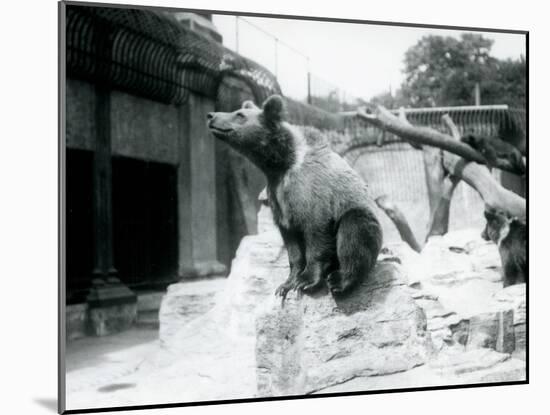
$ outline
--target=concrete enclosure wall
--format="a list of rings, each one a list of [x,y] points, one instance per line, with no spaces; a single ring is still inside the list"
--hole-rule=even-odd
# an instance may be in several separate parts
[[[400,207],[406,216],[412,229],[418,240],[424,240],[428,230],[430,212],[422,152],[415,149],[406,143],[395,143],[380,147],[370,146],[360,150],[360,155],[353,166],[369,185],[374,198],[386,194]],[[480,228],[480,233],[485,223],[483,215],[484,206],[481,198],[476,191],[462,181],[455,190],[451,203],[449,231],[467,228]],[[383,225],[385,242],[394,242],[399,241],[400,237],[394,225],[384,213],[380,212],[380,218]]]
[[[109,158],[118,157],[146,162],[160,163],[174,167],[177,171],[176,191],[178,240],[178,273],[188,275],[193,268],[205,263],[216,264],[218,260],[218,246],[217,209],[228,211],[227,207],[216,203],[216,140],[210,135],[206,126],[206,114],[214,109],[215,99],[191,93],[184,105],[170,105],[114,90],[108,91],[102,102],[98,96],[98,87],[86,81],[67,79],[66,145],[68,149],[87,150],[94,156],[104,141],[110,147],[106,150]],[[94,181],[94,186],[111,181],[111,169],[107,169],[107,177]],[[101,131],[108,136],[108,141],[97,140]],[[96,247],[104,245],[105,241],[96,241]],[[105,98],[110,102],[105,108]],[[112,216],[107,221],[112,225]],[[90,268],[90,281],[93,275]]]

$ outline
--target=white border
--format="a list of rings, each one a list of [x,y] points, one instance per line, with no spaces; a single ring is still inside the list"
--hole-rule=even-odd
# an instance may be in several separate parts
[[[7,1],[3,7],[1,31],[2,47],[2,126],[0,160],[2,200],[0,211],[0,252],[3,286],[1,291],[3,400],[0,404],[6,413],[50,414],[54,412],[38,402],[55,401],[57,380],[57,20],[57,6],[54,0]],[[548,68],[547,42],[550,38],[547,12],[543,2],[514,2],[467,0],[456,2],[395,0],[390,2],[341,0],[331,2],[283,0],[268,2],[241,0],[157,0],[153,1],[133,0],[134,4],[180,7],[224,9],[270,13],[309,15],[452,25],[530,30],[530,107],[531,113],[530,182],[530,254],[531,260],[530,283],[531,298],[530,317],[530,385],[345,397],[337,398],[166,409],[161,413],[212,414],[217,413],[246,415],[259,413],[272,414],[281,412],[316,413],[407,413],[439,414],[492,413],[498,414],[541,413],[547,405],[549,288],[544,261],[546,244],[548,187],[547,182],[550,135],[547,128]],[[153,414],[162,410],[146,410],[132,413]]]

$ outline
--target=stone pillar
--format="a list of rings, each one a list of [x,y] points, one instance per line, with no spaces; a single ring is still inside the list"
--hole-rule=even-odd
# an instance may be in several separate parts
[[[87,298],[89,307],[91,332],[96,335],[105,335],[123,330],[131,326],[137,317],[137,296],[116,277],[117,272],[114,266],[113,247],[112,177],[111,154],[111,103],[110,90],[98,84],[95,90],[95,124],[96,130],[93,175],[94,254],[94,263],[92,287]]]
[[[184,278],[220,275],[225,274],[225,266],[217,261],[216,193],[216,174],[215,139],[210,134],[206,125],[206,114],[214,110],[214,100],[191,93],[187,102],[180,108],[178,183],[179,265],[179,275]]]
[[[94,236],[94,264],[93,275],[98,278],[116,275],[116,271],[114,267],[112,233],[112,182],[110,124],[110,92],[102,87],[97,85],[96,89],[95,112],[95,124],[96,128],[95,147],[93,166],[93,196]]]

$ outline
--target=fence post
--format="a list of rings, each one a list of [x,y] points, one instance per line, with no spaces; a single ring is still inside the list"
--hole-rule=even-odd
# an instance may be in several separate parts
[[[278,78],[278,38],[275,37],[274,39],[275,41],[275,77]]]
[[[235,16],[235,46],[236,44],[235,49],[238,54],[239,52],[239,16]]]
[[[307,102],[310,106],[312,104],[311,87],[311,74],[308,67],[307,78]]]
[[[480,86],[479,82],[476,82],[474,90],[474,92],[475,106],[479,106],[481,105],[481,101]]]

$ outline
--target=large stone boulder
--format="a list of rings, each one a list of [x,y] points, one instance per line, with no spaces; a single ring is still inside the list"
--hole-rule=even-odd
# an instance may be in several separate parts
[[[341,299],[334,298],[325,292],[315,296],[290,297],[283,308],[277,303],[257,316],[256,357],[259,396],[274,396],[304,394],[319,392],[357,377],[380,376],[406,371],[427,362],[433,352],[431,338],[427,331],[425,314],[415,302],[398,265],[391,262],[383,262],[378,264],[371,277],[357,288],[352,294]]]

